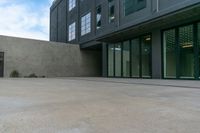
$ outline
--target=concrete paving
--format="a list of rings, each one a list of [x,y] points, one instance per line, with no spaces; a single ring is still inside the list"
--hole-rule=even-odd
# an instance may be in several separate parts
[[[200,133],[200,81],[156,80],[122,79],[94,78],[66,78],[64,79],[0,79],[0,133]]]

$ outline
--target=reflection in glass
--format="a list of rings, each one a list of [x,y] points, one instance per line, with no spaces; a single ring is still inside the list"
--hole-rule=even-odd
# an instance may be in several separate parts
[[[114,68],[113,70],[114,66],[114,44],[109,44],[108,47],[108,76],[114,76]]]
[[[99,5],[96,10],[96,29],[97,29],[101,28],[101,18],[102,14],[100,13],[102,13],[102,9],[101,5]]]
[[[141,49],[142,63],[142,77],[147,78],[152,77],[150,76],[150,72],[151,66],[150,68],[151,60],[151,56],[150,58],[151,52],[151,36],[149,35],[145,36],[143,36],[141,41],[142,51]]]
[[[172,29],[164,32],[163,42],[164,46],[163,49],[164,47],[163,53],[164,51],[164,77],[167,78],[176,78],[176,51],[175,34],[175,29]]]
[[[140,74],[140,53],[139,42],[139,38],[132,40],[131,43],[132,52],[130,53],[132,53],[131,56],[131,63],[132,73],[132,77],[139,77],[140,76],[139,72]]]
[[[130,45],[129,41],[127,41],[123,43],[123,77],[130,77]]]
[[[193,25],[189,25],[189,26],[180,27],[179,30],[179,38],[180,54],[180,77],[185,78],[194,78],[194,52],[193,35]]]
[[[113,23],[115,18],[115,1],[113,0],[108,0],[109,10],[108,9],[109,16],[108,14],[109,19],[109,23]]]
[[[117,44],[115,44],[115,76],[117,77],[121,77],[121,44],[119,43]]]

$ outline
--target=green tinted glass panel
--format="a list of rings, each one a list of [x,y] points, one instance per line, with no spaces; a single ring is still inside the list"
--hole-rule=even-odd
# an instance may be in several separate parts
[[[131,14],[146,7],[146,0],[123,0],[124,6],[124,15],[126,16]]]
[[[119,43],[120,44],[115,44],[115,76],[117,77],[121,77],[121,44]]]
[[[139,45],[140,46],[139,42],[139,38],[132,40],[131,43],[131,50],[132,48],[131,57],[131,61],[132,75],[131,73],[132,77],[139,77],[140,75],[140,49]]]
[[[147,78],[151,77],[150,73],[151,65],[150,67],[151,63],[151,56],[150,58],[151,54],[151,36],[149,35],[145,36],[143,36],[141,42],[142,47],[141,54],[142,60],[141,58],[142,62],[142,77]]]
[[[108,47],[108,76],[114,76],[114,45],[113,44],[109,44]]]
[[[193,34],[193,25],[189,25],[189,26],[180,27],[179,30],[179,39],[180,55],[180,77],[183,78],[194,78],[194,51]]]
[[[125,41],[123,44],[123,77],[130,77],[130,45],[129,41]]]
[[[176,78],[176,51],[175,34],[175,29],[170,29],[172,30],[165,31],[163,37],[163,41],[164,47],[163,51],[164,57],[163,55],[164,59],[164,77],[167,78]]]

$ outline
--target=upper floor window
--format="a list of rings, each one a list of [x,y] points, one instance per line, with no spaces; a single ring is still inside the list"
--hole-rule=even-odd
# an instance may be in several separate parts
[[[101,27],[101,19],[102,13],[101,15],[102,9],[100,4],[96,9],[96,29],[102,28]]]
[[[75,22],[73,23],[70,25],[69,24],[68,31],[68,41],[71,41],[75,39],[76,35],[76,23]]]
[[[124,6],[124,15],[126,16],[138,11],[145,8],[146,6],[146,0],[123,0]]]
[[[110,23],[114,22],[115,16],[115,7],[114,0],[108,0],[109,10],[109,23]]]
[[[86,34],[91,32],[91,13],[89,13],[87,14],[81,18],[81,36],[85,35]]]
[[[69,11],[71,11],[76,5],[76,0],[69,0]]]

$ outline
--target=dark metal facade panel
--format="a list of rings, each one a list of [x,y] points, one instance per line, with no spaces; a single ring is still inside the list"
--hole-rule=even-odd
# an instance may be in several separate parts
[[[65,33],[65,37],[69,36],[67,35],[68,27],[71,23],[76,22],[76,39],[70,42],[71,43],[85,44],[90,42],[91,41],[99,40],[99,38],[104,38],[104,36],[115,35],[116,33],[132,27],[140,28],[137,26],[143,24],[150,22],[150,21],[160,19],[162,22],[162,16],[168,15],[172,13],[176,13],[176,11],[181,11],[179,10],[184,9],[191,6],[196,5],[200,6],[200,0],[147,0],[146,3],[146,8],[144,8],[138,11],[126,16],[124,15],[124,11],[123,0],[114,0],[115,10],[115,19],[114,23],[109,23],[108,13],[109,9],[108,0],[76,0],[76,7],[70,11],[68,11],[68,0],[58,0],[52,5],[51,10],[51,23],[51,27],[50,25],[51,33],[50,38],[54,38],[50,40],[54,40],[56,32],[55,27],[56,24],[54,19],[56,19],[57,18],[54,12],[56,12],[56,8],[60,6],[65,7],[67,21],[59,21],[62,22],[57,24],[59,25],[63,25],[60,27],[66,26],[59,36],[61,36]],[[81,17],[88,13],[89,12],[91,12],[91,31],[90,33],[83,36],[81,36]],[[98,6],[101,5],[102,9],[102,23],[101,28],[97,30],[96,27],[96,7]],[[60,1],[65,1],[62,5],[58,4],[59,2]],[[148,31],[152,29],[146,29],[147,31],[145,32],[150,32]],[[65,16],[63,15],[62,19]],[[132,36],[136,36],[138,35],[134,35]],[[59,28],[58,33],[60,30]],[[60,39],[56,40],[59,41]],[[67,38],[66,41],[67,43]]]
[[[57,36],[57,30],[58,32],[57,25],[58,25],[57,22],[57,8],[53,8],[55,9],[51,10],[50,15],[50,41],[58,41]]]
[[[67,40],[67,26],[66,22],[67,20],[66,16],[67,18],[66,12],[67,12],[66,8],[67,2],[66,4],[66,0],[62,0],[59,4],[58,8],[57,6],[58,10],[58,26],[57,24],[58,28],[58,41],[61,42],[66,42]]]
[[[50,10],[50,41],[63,42],[67,42],[67,30],[68,32],[67,27],[67,0],[57,0],[52,6]]]

